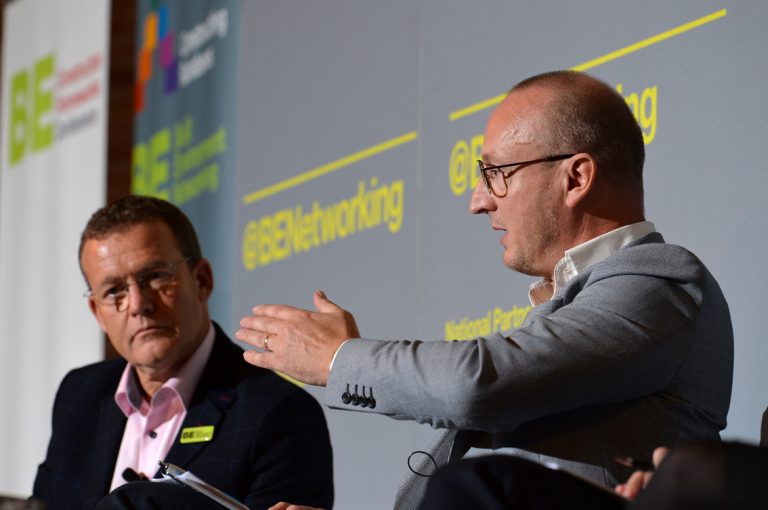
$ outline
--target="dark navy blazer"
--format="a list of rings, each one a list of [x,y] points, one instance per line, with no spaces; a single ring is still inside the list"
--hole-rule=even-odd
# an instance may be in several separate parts
[[[242,350],[229,340],[219,326],[215,324],[216,337],[210,357],[196,389],[182,428],[214,425],[214,436],[211,442],[181,444],[177,438],[165,460],[186,469],[253,508],[266,508],[280,501],[326,508],[333,504],[332,455],[327,427],[321,407],[312,396],[272,372],[249,365],[242,359]],[[91,509],[109,490],[126,420],[114,400],[114,393],[126,364],[123,359],[111,359],[71,371],[64,379],[58,391],[53,410],[52,434],[45,461],[39,466],[32,497],[47,501],[49,510],[68,509]]]

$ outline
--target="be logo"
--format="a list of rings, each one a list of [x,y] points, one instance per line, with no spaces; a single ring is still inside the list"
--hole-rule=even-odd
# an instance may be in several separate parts
[[[179,442],[182,444],[192,443],[207,442],[213,440],[214,426],[200,426],[196,427],[192,427],[184,428],[181,433]]]
[[[15,166],[23,161],[28,152],[37,153],[44,151],[54,143],[54,123],[46,117],[52,113],[54,104],[53,83],[53,78],[55,71],[55,56],[51,53],[35,61],[31,68],[20,71],[13,75],[10,82],[9,132],[9,141],[8,160],[9,166]]]

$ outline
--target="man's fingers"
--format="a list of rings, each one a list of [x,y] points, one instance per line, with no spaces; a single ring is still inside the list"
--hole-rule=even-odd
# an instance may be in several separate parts
[[[245,361],[251,364],[263,368],[272,370],[273,368],[270,363],[270,353],[266,352],[259,352],[251,350],[247,350],[243,352],[243,357]]]
[[[313,296],[314,305],[318,312],[325,313],[343,312],[343,309],[333,302],[328,299],[325,293],[321,290],[317,290]]]
[[[339,345],[349,338],[358,338],[359,334],[353,316],[328,300],[323,291],[318,291],[313,295],[318,312],[314,312],[282,305],[260,305],[254,308],[254,314],[240,320],[240,328],[235,334],[236,338],[257,348],[255,352],[244,355],[246,361],[257,366],[278,371],[305,383],[322,386],[326,385],[330,368],[330,362]]]
[[[641,471],[635,471],[630,477],[624,485],[624,489],[622,495],[630,499],[635,499],[638,494],[642,489],[644,485],[644,473]]]
[[[321,510],[323,509],[317,508],[291,504],[283,502],[280,502],[273,506],[267,510]]]
[[[261,304],[252,308],[253,316],[260,316],[285,320],[295,316],[298,313],[304,313],[302,309],[287,305],[269,304]]]
[[[654,473],[651,471],[646,471],[644,472],[643,473],[643,483],[642,488],[644,489],[649,483],[653,477]]]
[[[656,448],[653,453],[652,458],[654,466],[658,468],[664,459],[667,455],[670,450],[666,447],[661,446]]]
[[[267,348],[264,340],[268,338],[272,339],[278,336],[278,330],[281,330],[280,322],[262,317],[249,316],[240,320],[240,328],[235,333],[235,338],[249,344],[259,348]]]
[[[278,319],[256,315],[250,315],[252,316],[243,317],[240,321],[240,327],[244,330],[250,330],[258,332],[269,332],[274,334],[277,330],[282,328],[284,321]]]

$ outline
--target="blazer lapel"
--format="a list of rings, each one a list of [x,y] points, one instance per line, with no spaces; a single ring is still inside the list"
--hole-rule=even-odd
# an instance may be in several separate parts
[[[216,435],[225,413],[235,402],[238,396],[233,383],[229,378],[233,373],[233,368],[243,363],[240,349],[230,342],[219,327],[214,323],[216,336],[210,356],[194,394],[192,402],[178,435],[165,460],[185,469],[210,443],[206,442],[180,443],[181,433],[187,428],[191,427],[214,426],[212,441],[216,441]],[[159,469],[155,476],[159,477]]]
[[[205,442],[194,442],[184,444],[180,443],[181,433],[184,429],[192,427],[213,426],[214,430],[213,441],[215,441],[219,425],[224,415],[222,409],[227,407],[233,403],[236,396],[234,391],[220,393],[212,390],[205,401],[197,405],[193,405],[188,411],[180,431],[165,460],[185,469],[192,461],[209,443]]]
[[[99,409],[99,414],[92,432],[95,436],[93,451],[93,463],[89,470],[90,483],[86,500],[97,501],[109,491],[122,438],[125,427],[126,419],[113,399],[112,395],[102,400]]]

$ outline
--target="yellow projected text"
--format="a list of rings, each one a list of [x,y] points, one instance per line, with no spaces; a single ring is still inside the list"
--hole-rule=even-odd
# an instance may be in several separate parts
[[[466,340],[481,337],[486,337],[496,332],[503,332],[512,330],[520,327],[531,308],[531,305],[522,307],[516,305],[510,309],[504,309],[500,307],[496,307],[487,311],[483,316],[471,318],[466,316],[457,321],[453,320],[446,321],[444,327],[446,340]]]
[[[300,203],[291,208],[285,208],[266,216],[249,221],[244,228],[242,239],[242,259],[244,268],[250,271],[287,258],[348,237],[358,233],[385,225],[393,235],[400,231],[403,221],[404,193],[404,180],[396,180],[388,184],[379,184],[378,178],[372,177],[368,183],[360,181],[355,195],[324,206],[317,199],[305,210],[305,205]]]

